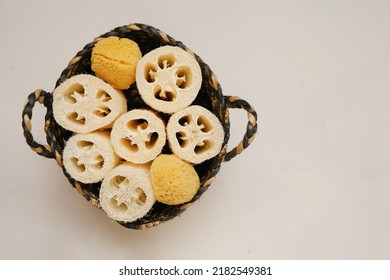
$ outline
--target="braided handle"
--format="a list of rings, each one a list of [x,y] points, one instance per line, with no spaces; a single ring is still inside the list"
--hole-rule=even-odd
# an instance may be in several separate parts
[[[236,96],[225,96],[226,105],[228,109],[236,108],[243,109],[247,111],[248,123],[247,122],[246,132],[241,142],[234,148],[228,152],[226,154],[223,159],[224,162],[227,162],[239,154],[252,143],[255,138],[257,130],[257,114],[253,107],[246,101]]]
[[[22,114],[22,124],[24,136],[28,145],[30,146],[33,151],[42,156],[49,158],[54,158],[54,154],[53,154],[51,146],[47,144],[45,145],[36,142],[32,134],[32,126],[31,121],[32,117],[32,113],[34,106],[37,101],[42,104],[47,108],[47,112],[46,117],[52,109],[51,108],[51,101],[52,97],[51,94],[39,89],[29,95],[25,104]],[[47,143],[51,143],[51,138],[47,132],[47,127],[48,129],[49,122],[45,116],[45,126],[44,130],[46,134],[47,138]]]

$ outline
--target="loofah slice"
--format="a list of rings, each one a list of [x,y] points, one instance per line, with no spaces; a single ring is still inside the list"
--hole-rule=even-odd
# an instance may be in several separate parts
[[[197,192],[200,186],[200,180],[198,175],[193,166],[189,163],[173,155],[160,154],[152,163],[150,173],[155,195],[157,201],[170,205],[175,205],[185,203],[191,200]]]
[[[154,159],[161,151],[166,142],[165,126],[162,120],[153,112],[145,110],[136,109],[128,112],[115,121],[111,134],[111,138],[112,144],[117,154],[126,160],[137,164],[145,163]]]
[[[66,170],[70,175],[73,178],[83,183],[95,183],[101,181],[109,171],[119,164],[120,158],[115,153],[110,141],[110,136],[108,131],[100,131],[98,132],[94,132],[87,134],[77,134],[73,136],[67,141],[63,154],[63,163]]]
[[[179,47],[165,46],[156,49],[146,54],[138,63],[136,71],[136,81],[139,92],[144,101],[150,106],[156,110],[166,113],[174,113],[190,105],[196,97],[201,86],[202,80],[202,76],[200,66],[193,56]]]
[[[53,112],[55,120],[65,129],[78,133],[87,133],[110,126],[119,116],[127,111],[127,104],[126,99],[122,92],[115,89],[95,76],[82,74],[70,78],[56,88],[53,93]]]
[[[111,84],[114,87],[120,89],[128,89],[135,80],[135,75],[137,62],[141,59],[142,55],[137,43],[127,38],[119,38],[115,36],[110,36],[112,37],[104,38],[97,42],[92,51],[91,64],[91,69],[95,72],[96,76]]]
[[[155,198],[150,178],[149,166],[143,165],[137,165],[126,162],[118,166],[109,173],[103,181],[100,190],[100,205],[109,217],[117,221],[124,222],[132,222],[146,215],[152,207],[155,202]]]
[[[203,107],[196,105],[190,106],[172,115],[167,125],[167,136],[172,152],[181,158],[196,164],[200,163],[217,155],[221,150],[224,138],[224,131],[222,126],[217,117],[212,113]]]

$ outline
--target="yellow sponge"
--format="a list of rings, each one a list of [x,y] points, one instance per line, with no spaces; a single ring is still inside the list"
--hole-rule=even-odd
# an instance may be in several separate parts
[[[112,36],[113,37],[104,38],[97,42],[92,51],[91,63],[91,69],[95,72],[96,76],[111,84],[114,87],[118,89],[128,89],[135,80],[135,75],[137,63],[141,59],[142,55],[137,43],[129,39]]]
[[[189,163],[180,159],[174,155],[161,154],[152,163],[150,171],[151,179],[156,200],[164,204],[173,205],[181,204],[191,200],[197,192],[200,186],[200,180],[198,175],[193,166]]]

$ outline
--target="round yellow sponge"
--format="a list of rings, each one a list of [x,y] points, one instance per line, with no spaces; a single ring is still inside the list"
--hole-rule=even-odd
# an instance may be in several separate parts
[[[160,154],[153,162],[150,169],[151,179],[156,200],[164,204],[173,205],[181,204],[189,201],[194,197],[200,186],[200,180],[198,175],[193,166],[189,163],[180,159],[174,155]]]
[[[119,38],[115,36],[102,39],[96,43],[92,51],[91,64],[91,69],[95,72],[96,76],[109,83],[114,87],[118,89],[128,89],[135,80],[136,67],[139,60],[141,59],[142,55],[137,43],[127,38]]]

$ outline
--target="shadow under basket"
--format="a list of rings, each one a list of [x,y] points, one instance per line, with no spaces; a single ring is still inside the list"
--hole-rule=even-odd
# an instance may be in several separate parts
[[[180,205],[171,206],[156,202],[147,215],[131,223],[118,222],[125,227],[135,229],[142,229],[156,226],[181,214],[207,190],[218,172],[222,162],[227,162],[243,151],[254,140],[257,129],[257,114],[251,105],[237,96],[224,96],[216,77],[207,64],[180,41],[175,40],[160,30],[144,24],[130,24],[125,26],[119,27],[98,37],[79,51],[62,73],[56,83],[56,87],[72,76],[80,74],[94,74],[91,68],[91,55],[94,45],[102,38],[113,36],[130,39],[138,43],[143,56],[154,49],[165,45],[178,46],[194,56],[200,65],[202,73],[202,85],[197,97],[191,105],[199,105],[204,107],[215,114],[221,123],[225,132],[222,148],[218,155],[200,164],[194,166],[200,178],[200,188],[191,201]],[[29,95],[22,113],[22,123],[25,139],[30,148],[40,155],[49,158],[54,158],[74,188],[94,206],[100,209],[99,198],[100,182],[92,184],[85,184],[77,181],[68,174],[62,164],[63,151],[67,141],[74,133],[61,127],[54,119],[52,108],[52,93],[39,89]],[[235,148],[227,151],[230,124],[229,119],[229,111],[232,107],[247,110],[248,121],[243,139]],[[32,134],[31,118],[34,106],[37,101],[47,109],[44,128],[47,144],[36,143]],[[129,89],[124,91],[128,105],[128,110],[139,108],[150,108],[141,99],[135,83]],[[168,114],[164,118],[169,119]]]

